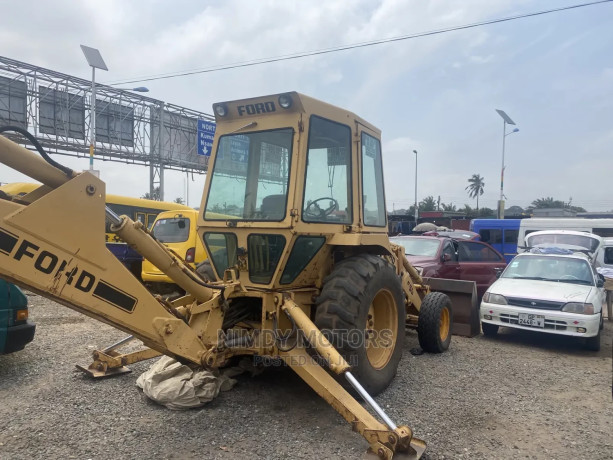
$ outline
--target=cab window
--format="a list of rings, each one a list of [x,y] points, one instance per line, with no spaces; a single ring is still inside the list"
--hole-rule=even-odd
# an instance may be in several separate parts
[[[362,135],[362,182],[363,216],[365,225],[380,226],[386,226],[386,217],[381,153],[380,142],[379,140],[363,132]]]
[[[352,223],[351,178],[351,132],[350,127],[315,116],[311,116],[310,121],[306,172],[302,214],[302,220],[306,222],[347,223]]]

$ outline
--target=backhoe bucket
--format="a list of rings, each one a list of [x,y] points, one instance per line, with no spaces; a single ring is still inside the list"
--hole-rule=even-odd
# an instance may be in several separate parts
[[[473,337],[480,334],[479,308],[478,299],[475,282],[436,278],[429,278],[423,277],[424,284],[429,285],[433,292],[442,292],[450,297],[452,306],[453,313],[452,334],[469,337]]]

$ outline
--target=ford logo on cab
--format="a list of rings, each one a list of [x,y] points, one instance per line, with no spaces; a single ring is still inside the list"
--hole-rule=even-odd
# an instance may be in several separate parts
[[[250,115],[260,114],[267,113],[271,113],[276,111],[276,107],[274,101],[268,101],[270,102],[241,105],[240,104],[237,108],[239,116]]]

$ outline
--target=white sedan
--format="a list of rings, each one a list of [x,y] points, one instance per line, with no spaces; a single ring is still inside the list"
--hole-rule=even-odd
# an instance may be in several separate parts
[[[534,248],[529,251],[518,255],[509,264],[498,280],[492,284],[483,297],[480,309],[480,315],[484,336],[495,336],[500,326],[585,338],[587,348],[596,351],[600,349],[600,331],[602,327],[602,307],[605,296],[603,278],[596,273],[587,256],[580,252],[555,248]]]

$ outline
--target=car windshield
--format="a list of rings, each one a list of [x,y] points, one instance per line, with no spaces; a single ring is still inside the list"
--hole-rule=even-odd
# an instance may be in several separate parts
[[[177,243],[187,241],[190,229],[190,221],[186,218],[179,217],[175,218],[160,219],[154,223],[153,234],[160,242],[167,243]]]
[[[590,285],[594,285],[594,277],[590,265],[586,260],[568,257],[560,257],[531,255],[529,256],[518,256],[510,262],[506,270],[502,274],[501,278],[526,279],[561,282],[576,284]]]
[[[440,240],[419,237],[409,238],[389,238],[392,243],[400,245],[404,247],[406,256],[407,255],[435,257],[441,244]]]

